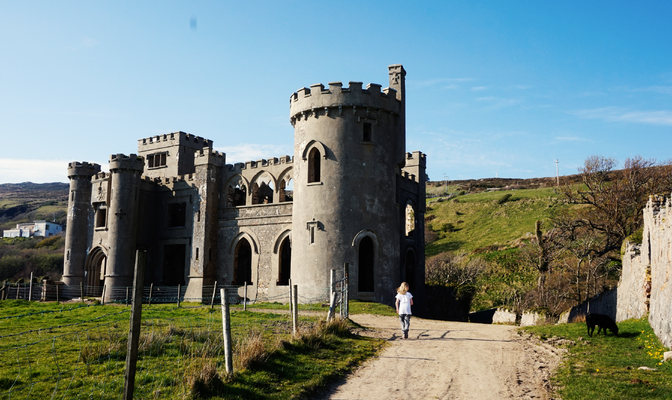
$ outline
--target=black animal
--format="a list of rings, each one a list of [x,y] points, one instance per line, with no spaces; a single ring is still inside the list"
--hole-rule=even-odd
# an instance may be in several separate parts
[[[592,336],[596,325],[598,326],[598,330],[597,334],[599,335],[602,330],[606,336],[607,329],[609,329],[614,335],[618,336],[618,327],[612,318],[606,315],[600,314],[586,314],[586,322],[589,336],[593,337]]]

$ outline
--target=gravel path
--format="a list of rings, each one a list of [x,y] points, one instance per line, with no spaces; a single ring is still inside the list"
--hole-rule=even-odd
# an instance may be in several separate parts
[[[535,340],[519,336],[514,326],[475,324],[421,319],[412,317],[408,341],[401,338],[398,318],[368,315],[351,315],[352,320],[365,327],[359,334],[384,338],[391,344],[376,358],[369,361],[345,380],[330,387],[318,397],[341,400],[368,399],[548,399],[550,388],[549,377],[552,370],[558,365],[563,351]]]

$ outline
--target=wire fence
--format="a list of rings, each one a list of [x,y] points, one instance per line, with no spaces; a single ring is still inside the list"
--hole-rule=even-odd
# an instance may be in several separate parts
[[[130,302],[126,288],[110,288],[115,304],[100,304],[103,288],[82,286],[69,288],[62,285],[33,285],[31,293],[28,284],[5,285],[1,298],[9,300],[0,304],[4,315],[0,319],[0,399],[48,398],[53,399],[117,399],[122,396],[129,329]],[[235,369],[243,369],[251,339],[261,340],[266,348],[291,337],[293,324],[288,304],[289,295],[265,296],[258,295],[253,299],[245,299],[238,295],[238,286],[212,285],[203,288],[201,297],[186,297],[186,287],[149,286],[143,289],[142,323],[134,394],[134,398],[184,398],[190,395],[207,370],[219,370],[224,360],[222,317],[218,307],[221,301],[219,289],[225,288],[233,311],[230,317]],[[308,304],[313,300],[323,300],[321,296],[302,296],[299,291],[299,330],[312,329],[326,312],[322,303]],[[277,308],[273,312],[253,313],[240,311],[247,306]],[[312,288],[311,293],[323,292],[328,295],[332,288]],[[33,299],[30,303],[10,301],[18,299]],[[71,301],[58,304],[54,300]]]

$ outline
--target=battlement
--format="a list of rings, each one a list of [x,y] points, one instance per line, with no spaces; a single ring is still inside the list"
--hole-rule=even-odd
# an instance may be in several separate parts
[[[274,157],[267,159],[263,159],[255,161],[249,161],[242,163],[230,164],[226,164],[225,167],[227,167],[229,171],[235,172],[239,172],[243,170],[251,169],[255,169],[261,167],[265,167],[284,164],[293,164],[293,157],[286,155],[278,158]]]
[[[415,166],[426,167],[426,154],[423,153],[419,151],[415,151],[411,153],[406,153],[406,157],[405,166],[409,167],[410,166]]]
[[[655,216],[660,212],[661,208],[669,208],[671,206],[669,197],[661,195],[650,195],[647,203],[645,209],[645,213],[649,213],[653,216]]]
[[[115,154],[110,156],[110,171],[117,170],[132,170],[143,171],[144,167],[144,158],[139,156],[135,154],[131,154],[127,156],[123,154]]]
[[[226,158],[225,154],[215,151],[210,148],[205,148],[195,152],[194,157],[194,165],[210,165],[221,166],[225,164],[225,160]]]
[[[401,113],[401,103],[397,98],[396,89],[388,88],[381,90],[381,85],[371,83],[363,90],[361,82],[349,82],[349,87],[343,87],[342,82],[331,82],[326,90],[323,84],[315,84],[307,88],[302,88],[293,93],[290,97],[290,119],[293,124],[302,117],[326,115],[342,115],[345,107],[355,113],[359,112],[364,113],[368,116],[372,114],[389,113],[397,115]]]
[[[144,138],[138,140],[138,152],[142,153],[175,146],[185,146],[189,148],[195,149],[212,148],[214,141],[197,136],[181,131],[171,133]]]
[[[101,168],[99,164],[86,162],[70,162],[68,165],[68,177],[77,176],[86,176],[90,177],[100,172]]]

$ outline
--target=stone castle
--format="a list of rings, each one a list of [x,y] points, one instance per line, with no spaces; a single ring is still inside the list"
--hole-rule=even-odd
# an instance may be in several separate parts
[[[347,88],[339,82],[302,88],[290,96],[290,121],[294,128],[294,155],[226,165],[225,154],[213,150],[213,141],[180,131],[139,140],[137,154],[110,156],[109,173],[102,172],[98,164],[72,161],[68,168],[70,185],[63,282],[68,285],[106,286],[106,301],[119,296],[114,289],[132,286],[136,250],[147,250],[145,285],[187,286],[185,297],[200,298],[211,295],[213,283],[233,285],[248,284],[248,299],[286,296],[290,279],[298,286],[303,301],[326,301],[332,270],[337,270],[337,280],[348,270],[350,298],[391,304],[400,281],[408,281],[415,295],[423,296],[424,268],[425,155],[418,151],[407,153],[405,147],[405,71],[401,65],[389,66],[389,88],[381,89],[381,85],[350,82]]]

